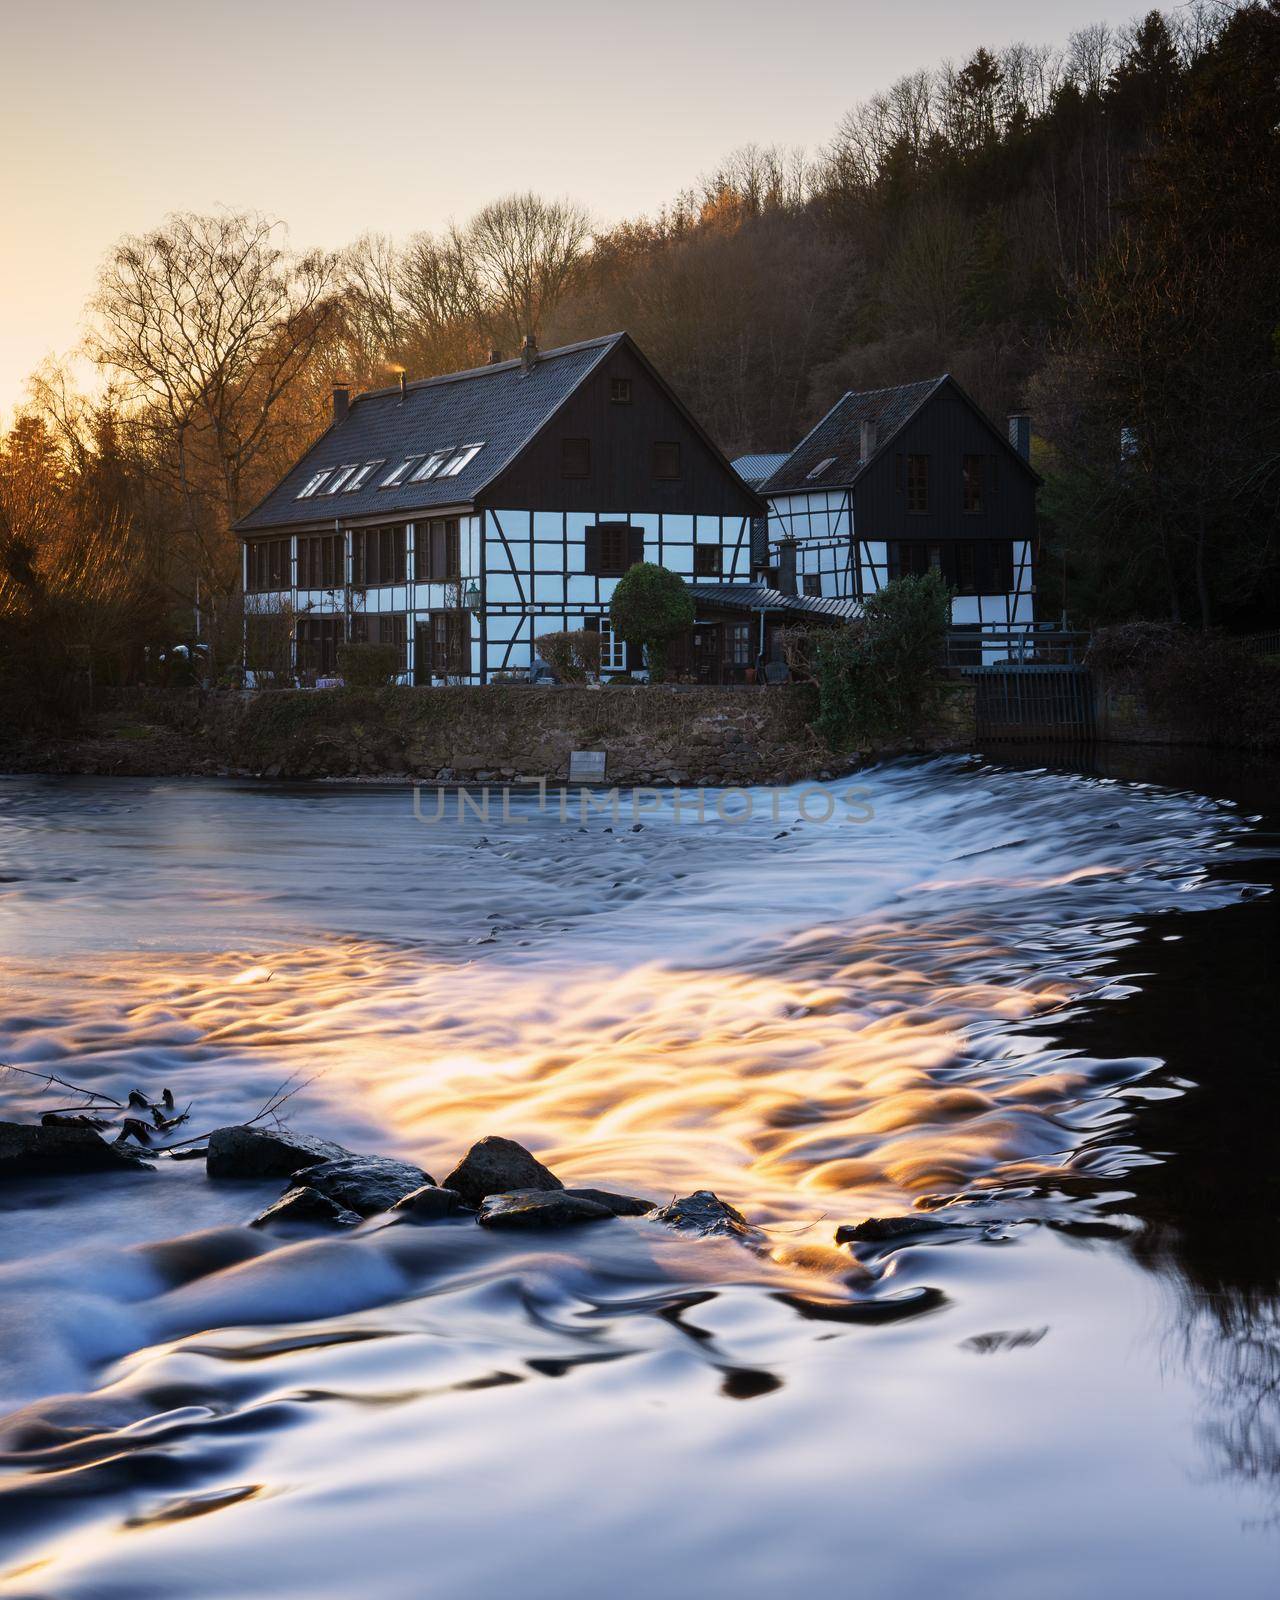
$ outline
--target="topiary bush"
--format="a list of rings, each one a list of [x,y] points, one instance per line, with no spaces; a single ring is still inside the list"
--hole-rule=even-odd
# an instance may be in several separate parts
[[[692,599],[684,582],[678,575],[655,563],[642,562],[633,565],[619,581],[611,602],[610,613],[614,631],[630,644],[646,650],[651,679],[660,682],[665,675],[667,648],[672,638],[693,624],[695,613]]]

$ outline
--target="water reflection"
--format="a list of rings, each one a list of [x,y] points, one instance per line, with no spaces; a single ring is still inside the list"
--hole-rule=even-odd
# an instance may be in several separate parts
[[[59,1594],[155,1593],[181,1551],[183,1594],[222,1593],[271,1573],[273,1593],[350,1593],[351,1559],[322,1560],[325,1512],[341,1506],[363,1550],[360,1587],[395,1596],[428,1528],[437,1573],[507,1582],[498,1552],[459,1531],[522,1427],[558,1446],[554,1470],[507,1486],[520,1549],[548,1554],[565,1507],[587,1497],[632,1564],[620,1586],[585,1555],[552,1557],[560,1594],[640,1593],[656,1584],[639,1524],[656,1520],[687,1553],[690,1595],[724,1586],[734,1550],[826,1587],[856,1554],[868,1573],[886,1539],[930,1591],[942,1580],[901,1514],[931,1480],[940,1506],[981,1459],[1009,1508],[1040,1478],[1040,1501],[1009,1520],[1030,1530],[1051,1500],[1094,1527],[1137,1477],[1120,1415],[1152,1436],[1182,1427],[1148,1355],[1131,1372],[1099,1350],[1141,1347],[1141,1279],[1177,1287],[1178,1336],[1157,1341],[1198,1383],[1205,1459],[1235,1482],[1276,1476],[1274,1185],[1268,1142],[1274,901],[1241,902],[1235,877],[1261,877],[1240,811],[1186,795],[935,762],[873,773],[876,821],[861,830],[697,830],[652,821],[639,835],[540,827],[433,834],[427,842],[396,795],[281,797],[191,786],[72,786],[60,810],[27,788],[0,802],[5,1053],[114,1091],[171,1083],[204,1126],[246,1116],[291,1072],[310,1078],[293,1120],[350,1144],[409,1154],[438,1175],[481,1132],[526,1142],[565,1177],[655,1197],[713,1186],[766,1230],[763,1254],[623,1220],[595,1234],[514,1246],[463,1223],[281,1242],[239,1228],[260,1197],[175,1169],[148,1180],[9,1191],[0,1263],[14,1411],[3,1430],[0,1524],[21,1529],[14,1566],[50,1551]],[[1247,1594],[1254,1562],[1168,1472],[1150,1491]],[[661,1493],[672,1443],[648,1430],[671,1412],[681,1460],[709,1482],[732,1473],[751,1493],[697,1518]],[[835,1224],[909,1212],[931,1231],[835,1244]],[[902,1499],[843,1549],[840,1519],[896,1482]],[[749,1510],[764,1491],[777,1503],[771,1555]],[[991,1415],[1005,1419],[1012,1465],[987,1445]],[[1147,1541],[1145,1499],[1120,1540]],[[403,1483],[430,1484],[440,1522]],[[1080,1419],[1060,1415],[1063,1392],[1079,1395]],[[1195,1571],[1181,1550],[1161,1576]]]

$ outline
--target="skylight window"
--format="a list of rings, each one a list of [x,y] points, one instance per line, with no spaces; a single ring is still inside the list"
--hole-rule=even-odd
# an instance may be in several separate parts
[[[829,457],[823,459],[811,469],[807,475],[807,479],[816,479],[825,473],[834,463],[836,457]]]
[[[352,492],[362,487],[368,478],[377,467],[383,464],[384,457],[362,464],[346,482],[344,492]]]
[[[315,495],[332,470],[327,468],[313,475],[299,492],[297,498],[307,498]]]
[[[357,469],[356,464],[349,464],[338,467],[324,487],[322,492],[326,495],[335,494]]]
[[[462,446],[440,471],[439,476],[444,477],[457,476],[475,457],[483,447],[483,441]]]
[[[426,481],[437,473],[441,467],[449,458],[450,451],[441,451],[429,455],[413,473],[409,481],[414,483]]]
[[[402,483],[408,474],[424,458],[420,453],[405,458],[382,481],[380,488],[386,488],[396,486]]]

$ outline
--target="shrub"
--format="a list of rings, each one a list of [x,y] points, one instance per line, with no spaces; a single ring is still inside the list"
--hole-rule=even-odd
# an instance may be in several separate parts
[[[551,632],[536,637],[535,643],[540,654],[562,682],[581,682],[598,673],[600,661],[600,639],[598,631],[582,630]]]
[[[340,645],[337,651],[338,670],[346,686],[357,688],[373,688],[388,685],[401,671],[400,652],[397,645],[359,642]]]
[[[694,623],[694,606],[686,586],[680,577],[658,564],[642,562],[632,566],[617,584],[611,603],[611,619],[615,632],[632,645],[646,649],[651,679],[659,682],[664,677],[667,647],[672,638]]]
[[[862,615],[845,628],[811,631],[803,642],[792,638],[788,645],[788,665],[795,663],[817,682],[819,696],[818,732],[837,749],[873,737],[911,735],[936,711],[942,687],[941,664],[950,611],[950,591],[937,573],[896,578],[864,602]]]

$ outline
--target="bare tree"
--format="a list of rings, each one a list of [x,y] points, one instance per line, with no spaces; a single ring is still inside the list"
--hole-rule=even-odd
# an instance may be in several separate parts
[[[180,214],[145,236],[124,238],[104,263],[91,307],[96,320],[87,342],[91,357],[119,379],[133,412],[154,436],[157,457],[171,471],[193,555],[193,580],[210,598],[233,590],[238,570],[229,529],[252,493],[260,492],[279,465],[277,447],[291,392],[298,385],[336,313],[335,258],[317,251],[298,256],[286,250],[274,221],[254,213]]]
[[[475,283],[476,311],[497,346],[513,351],[526,333],[536,333],[574,284],[592,231],[588,211],[570,199],[547,200],[530,192],[503,197],[484,207],[467,225],[460,242]]]

